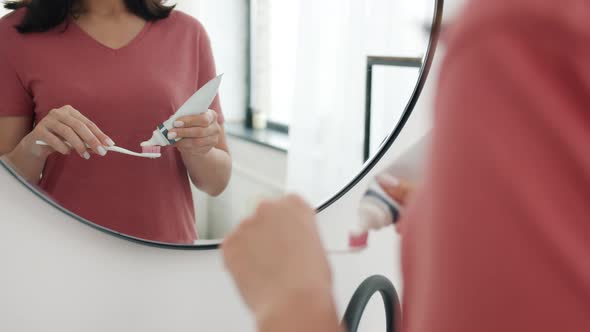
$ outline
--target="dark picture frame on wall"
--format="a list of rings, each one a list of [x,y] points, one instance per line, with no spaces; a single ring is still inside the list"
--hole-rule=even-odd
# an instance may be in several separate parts
[[[374,67],[381,66],[395,67],[412,68],[420,69],[423,65],[423,59],[418,57],[367,56],[366,73],[365,105],[365,126],[364,131],[363,162],[366,162],[370,158],[371,152],[371,138],[372,116],[372,95],[374,83],[373,81]]]

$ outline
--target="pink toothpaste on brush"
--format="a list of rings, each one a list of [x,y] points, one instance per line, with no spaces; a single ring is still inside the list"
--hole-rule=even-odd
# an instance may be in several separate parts
[[[147,154],[160,154],[161,152],[161,147],[159,146],[142,146],[142,153]]]
[[[369,188],[361,199],[356,222],[348,231],[348,240],[347,245],[343,248],[339,246],[327,249],[327,252],[331,254],[349,254],[358,252],[367,248],[369,235],[370,231],[376,231],[395,224],[399,220],[401,211],[400,205],[386,194],[375,179]]]

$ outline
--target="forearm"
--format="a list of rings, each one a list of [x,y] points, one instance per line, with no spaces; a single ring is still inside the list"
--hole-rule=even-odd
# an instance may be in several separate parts
[[[182,157],[191,179],[197,188],[206,193],[212,196],[217,196],[223,192],[228,185],[231,174],[232,164],[231,157],[228,152],[218,148],[213,148],[206,154],[202,155],[198,154],[182,153]]]
[[[260,313],[257,318],[258,332],[270,332],[274,331],[291,332],[307,331],[308,332],[344,332],[339,323],[335,305],[329,291],[324,294],[318,294],[318,292],[299,292],[288,298],[279,299],[280,302],[275,304],[264,313]]]
[[[42,155],[38,156],[22,147],[22,144],[19,144],[10,152],[0,157],[7,163],[18,173],[29,182],[33,184],[38,184],[48,156]]]

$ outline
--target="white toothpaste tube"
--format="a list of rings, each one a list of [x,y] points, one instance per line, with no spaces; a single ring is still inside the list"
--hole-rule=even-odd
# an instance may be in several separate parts
[[[375,231],[397,223],[403,212],[402,206],[388,195],[384,191],[375,178],[374,179],[360,202],[356,224],[349,231],[349,247],[357,249],[366,247],[368,243],[368,235],[371,230]],[[419,182],[423,176],[423,167],[427,153],[430,135],[425,135],[408,150],[395,162],[380,174],[386,174],[394,178],[399,177],[415,183]]]
[[[217,94],[223,75],[219,75],[210,81],[201,88],[184,103],[168,120],[157,126],[150,139],[141,143],[141,147],[156,146],[165,146],[174,144],[181,139],[169,139],[168,136],[169,131],[174,128],[174,122],[181,117],[201,114],[208,111],[210,106]]]

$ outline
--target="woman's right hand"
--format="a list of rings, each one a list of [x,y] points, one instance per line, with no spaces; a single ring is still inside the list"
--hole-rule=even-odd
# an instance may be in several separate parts
[[[90,151],[102,156],[107,154],[106,146],[113,146],[116,144],[105,134],[90,120],[70,105],[51,110],[34,128],[21,142],[21,148],[32,153],[38,157],[46,158],[55,151],[65,155],[69,154],[71,150],[75,150],[83,159],[90,159]],[[44,141],[48,146],[43,146],[37,145],[36,141]]]

